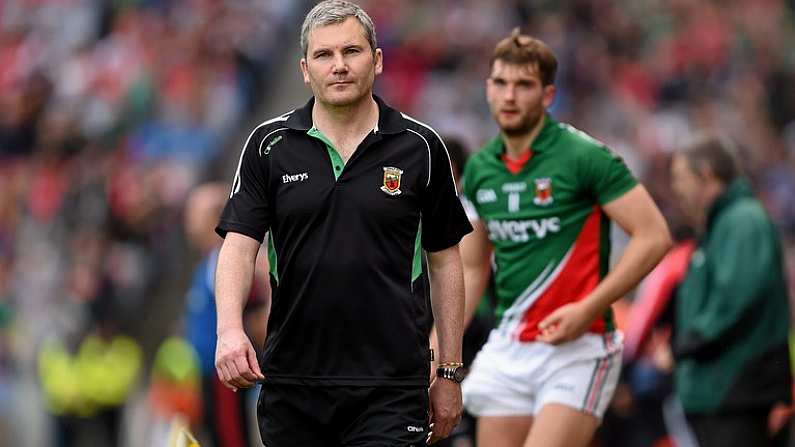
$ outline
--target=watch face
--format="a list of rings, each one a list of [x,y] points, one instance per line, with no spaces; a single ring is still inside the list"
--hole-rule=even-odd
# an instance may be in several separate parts
[[[465,369],[463,367],[459,367],[455,369],[455,370],[453,379],[457,382],[460,383],[463,381],[466,375]]]

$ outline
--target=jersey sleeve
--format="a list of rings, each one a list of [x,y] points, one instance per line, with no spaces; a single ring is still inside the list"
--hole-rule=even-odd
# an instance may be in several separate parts
[[[249,137],[243,148],[236,173],[233,182],[230,197],[222,213],[216,232],[223,238],[230,231],[245,235],[257,240],[261,243],[271,223],[272,214],[268,191],[269,186],[270,158],[268,154],[260,156],[259,147],[261,142],[258,133],[259,129],[255,129]]]
[[[435,136],[428,139],[430,163],[429,162],[428,182],[421,201],[422,223],[422,247],[431,252],[439,251],[451,247],[459,242],[463,236],[473,231],[457,193],[453,177],[450,159],[446,148],[441,140]]]
[[[590,193],[600,205],[604,205],[621,196],[636,186],[638,182],[626,165],[621,157],[604,146],[600,146],[589,149],[587,156],[580,157],[580,172],[586,191]]]

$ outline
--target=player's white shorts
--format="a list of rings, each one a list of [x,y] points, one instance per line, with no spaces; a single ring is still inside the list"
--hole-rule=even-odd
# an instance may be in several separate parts
[[[559,403],[592,414],[601,420],[615,390],[621,369],[623,336],[619,330],[604,335],[587,333],[574,341],[555,346],[538,342],[521,342],[508,338],[496,330],[491,332],[488,340],[473,362],[470,372],[462,386],[465,407],[474,416],[498,416],[535,415],[548,403]]]

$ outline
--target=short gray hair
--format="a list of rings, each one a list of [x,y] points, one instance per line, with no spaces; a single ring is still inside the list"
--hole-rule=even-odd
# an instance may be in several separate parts
[[[309,32],[316,28],[344,22],[348,17],[355,17],[361,25],[365,32],[365,36],[371,47],[371,51],[374,53],[377,47],[377,42],[374,23],[365,11],[359,6],[353,3],[342,0],[325,0],[313,7],[306,16],[301,29],[300,43],[303,55],[306,57],[308,49],[308,36]]]
[[[737,177],[743,175],[743,172],[739,148],[727,135],[716,133],[703,133],[695,136],[691,142],[679,151],[688,161],[693,172],[700,175],[700,168],[706,165],[712,170],[716,178],[724,184],[728,184]]]

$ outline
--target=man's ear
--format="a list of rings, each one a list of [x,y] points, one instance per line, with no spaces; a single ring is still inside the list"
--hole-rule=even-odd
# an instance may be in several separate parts
[[[381,48],[376,48],[374,55],[375,75],[379,75],[382,73],[383,69],[383,54]]]
[[[309,86],[309,78],[308,69],[307,65],[306,58],[301,58],[299,64],[300,68],[303,78],[304,83]]]
[[[715,174],[715,173],[711,166],[705,161],[700,161],[697,166],[695,171],[698,176],[702,179],[706,181],[719,181]]]
[[[545,109],[551,107],[554,101],[556,94],[556,89],[555,85],[551,84],[543,87],[543,96],[542,103]]]

